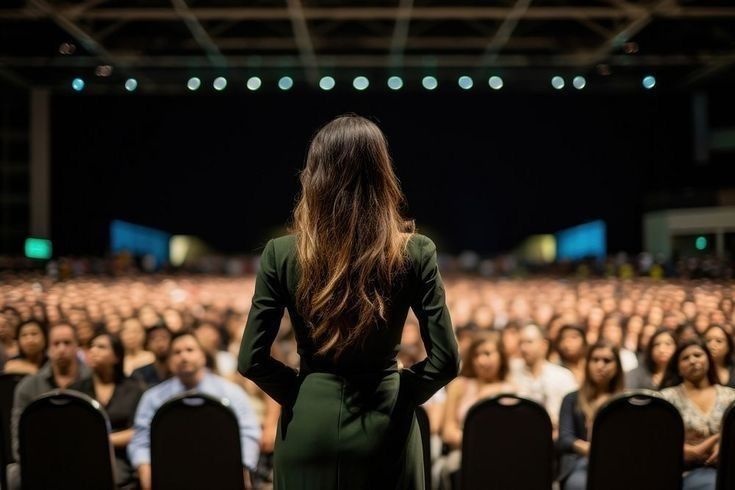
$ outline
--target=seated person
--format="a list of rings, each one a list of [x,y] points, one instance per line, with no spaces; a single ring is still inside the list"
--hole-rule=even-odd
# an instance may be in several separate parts
[[[735,347],[733,338],[723,326],[717,324],[713,324],[708,327],[703,336],[717,369],[719,379],[721,384],[735,389]]]
[[[715,488],[719,447],[720,427],[724,412],[735,399],[735,389],[720,385],[715,365],[703,341],[698,338],[693,338],[680,343],[668,364],[661,394],[678,409],[684,422],[685,438],[683,451],[685,468],[683,490]]]
[[[35,320],[29,320],[20,324],[16,331],[16,338],[19,352],[17,356],[11,358],[6,361],[4,368],[4,373],[23,374],[36,374],[41,367],[45,364],[48,359],[46,354],[47,346],[47,338],[46,330],[42,324]]]
[[[577,382],[581,384],[584,378],[585,372],[585,356],[587,348],[587,342],[584,330],[581,326],[566,324],[559,329],[555,344],[555,349],[558,355],[560,365],[570,370],[574,375]]]
[[[663,378],[668,363],[676,348],[676,342],[673,334],[671,330],[665,327],[659,327],[654,333],[646,345],[646,347],[642,361],[639,366],[626,375],[626,388],[631,389],[643,389],[658,390]]]
[[[124,371],[127,376],[130,376],[134,370],[138,368],[154,362],[155,358],[153,354],[145,349],[145,329],[139,318],[132,317],[125,320],[122,324],[119,335],[125,349]]]
[[[624,372],[617,347],[606,341],[600,340],[587,351],[585,376],[579,390],[565,395],[560,411],[558,444],[561,454],[559,480],[564,490],[582,490],[586,489],[587,471],[587,460],[589,453],[592,422],[599,407],[613,395],[621,393],[624,387]]]
[[[150,444],[150,427],[154,414],[167,400],[176,395],[193,390],[215,397],[228,399],[231,407],[237,417],[240,428],[245,484],[249,488],[249,471],[254,471],[258,462],[261,431],[260,423],[245,393],[240,387],[220,376],[213,374],[207,369],[205,352],[194,335],[186,331],[180,331],[172,336],[169,363],[174,377],[151,388],[143,394],[136,412],[133,437],[128,447],[128,453],[133,467],[137,469],[142,489],[147,490],[151,489]]]
[[[171,377],[171,373],[168,364],[168,358],[172,333],[166,326],[159,324],[150,328],[146,333],[146,340],[145,345],[146,349],[154,355],[155,360],[151,363],[135,369],[132,373],[131,377],[143,383],[146,388],[154,386]]]
[[[93,334],[88,344],[87,360],[93,376],[70,385],[70,389],[79,391],[98,401],[106,412],[110,422],[110,441],[115,453],[116,470],[115,474],[117,487],[121,487],[134,483],[134,475],[128,459],[126,450],[133,434],[132,426],[136,408],[143,391],[139,383],[125,376],[123,370],[124,349],[119,339],[103,331]]]

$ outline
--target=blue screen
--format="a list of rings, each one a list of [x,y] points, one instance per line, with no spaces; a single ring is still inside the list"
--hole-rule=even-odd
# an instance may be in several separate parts
[[[557,250],[557,260],[579,260],[587,257],[604,258],[606,255],[606,227],[605,222],[601,220],[597,220],[560,231],[556,234]]]
[[[169,246],[170,234],[163,231],[134,224],[118,220],[114,220],[111,224],[110,229],[110,234],[111,248],[112,252],[128,251],[134,255],[153,255],[156,259],[156,264],[160,265],[169,260]]]

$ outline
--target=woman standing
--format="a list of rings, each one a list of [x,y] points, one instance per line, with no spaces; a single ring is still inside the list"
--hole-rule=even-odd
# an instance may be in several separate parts
[[[437,267],[436,248],[429,238],[415,233],[413,223],[400,217],[404,199],[389,157],[386,140],[376,124],[356,115],[338,117],[315,134],[301,176],[301,193],[294,214],[293,233],[268,241],[263,251],[254,294],[239,355],[238,370],[282,405],[274,452],[275,489],[424,489],[423,462],[415,409],[458,374],[458,349],[445,299],[443,283]],[[398,371],[396,359],[409,307],[416,313],[428,357],[410,367]],[[271,346],[277,334],[284,307],[288,309],[301,357],[301,368],[298,372],[270,357]]]

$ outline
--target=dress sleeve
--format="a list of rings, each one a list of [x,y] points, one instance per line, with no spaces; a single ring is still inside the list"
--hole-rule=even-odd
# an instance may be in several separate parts
[[[566,395],[562,402],[559,417],[559,428],[558,443],[560,450],[564,453],[573,453],[574,442],[578,439],[586,440],[586,437],[578,437],[575,430],[575,406],[577,399],[577,392],[573,392]]]
[[[238,357],[238,371],[244,376],[250,379],[272,398],[282,405],[289,404],[294,396],[297,383],[297,372],[271,356],[271,347],[277,335],[285,306],[285,302],[278,279],[273,239],[266,244],[261,256],[260,267],[256,277],[255,289]]]
[[[438,269],[436,247],[429,238],[423,236],[423,242],[420,246],[418,285],[417,294],[411,306],[419,322],[421,335],[427,354],[427,358],[401,371],[401,394],[415,404],[423,404],[437,391],[458,375],[459,363],[458,347],[451,320],[445,301],[444,285]]]

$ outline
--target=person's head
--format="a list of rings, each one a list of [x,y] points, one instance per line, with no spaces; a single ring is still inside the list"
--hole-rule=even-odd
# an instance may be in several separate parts
[[[127,352],[135,352],[144,348],[145,336],[145,330],[143,324],[134,316],[123,321],[119,334],[121,340],[126,351]]]
[[[624,384],[624,376],[618,348],[611,342],[604,340],[600,340],[589,348],[586,358],[586,362],[585,377],[583,383],[583,387],[589,387],[598,393],[615,393],[623,390]]]
[[[203,322],[198,325],[194,331],[196,338],[207,353],[214,354],[220,349],[221,343],[221,334],[218,328],[213,323]]]
[[[97,331],[92,336],[87,345],[88,349],[87,358],[88,364],[91,369],[97,373],[104,373],[111,370],[116,384],[125,379],[124,368],[124,348],[119,338],[104,331]]]
[[[190,382],[202,373],[206,366],[206,356],[203,348],[194,334],[188,331],[181,331],[174,334],[171,339],[171,345],[169,357],[169,367],[172,373],[185,383]]]
[[[678,385],[685,381],[698,385],[705,380],[711,385],[719,384],[719,380],[715,364],[704,342],[698,337],[696,337],[679,343],[675,352],[667,365],[662,388]]]
[[[503,346],[506,354],[509,358],[517,357],[519,353],[520,331],[519,325],[515,322],[508,322],[501,332]]]
[[[686,323],[684,323],[675,328],[674,333],[678,343],[685,342],[689,340],[696,339],[700,337],[698,332],[694,325]]]
[[[575,362],[584,357],[587,346],[586,336],[582,327],[568,324],[561,327],[557,337],[555,346],[560,358],[564,362]]]
[[[505,353],[501,337],[497,332],[480,331],[474,335],[463,358],[461,370],[459,374],[465,377],[476,378],[484,382],[494,382],[501,381],[506,379],[509,371],[508,359]]]
[[[660,372],[664,370],[676,349],[676,341],[672,331],[665,327],[659,327],[653,334],[647,345],[644,358],[645,365],[647,370],[652,373]]]
[[[146,340],[145,344],[147,350],[153,353],[158,362],[163,362],[168,359],[172,334],[172,332],[165,326],[161,325],[157,325],[150,328],[146,333]]]
[[[621,319],[618,316],[612,315],[606,318],[603,323],[600,334],[603,339],[606,340],[619,348],[622,347],[625,335]]]
[[[79,346],[75,330],[72,326],[67,323],[59,323],[50,326],[48,334],[48,356],[53,367],[62,372],[66,372],[76,364],[77,360],[76,354]]]
[[[730,367],[735,364],[734,353],[735,355],[735,343],[731,335],[720,325],[712,325],[704,332],[703,337],[712,357],[716,364]]]
[[[38,356],[45,357],[44,353],[48,347],[47,330],[39,321],[33,320],[28,320],[20,324],[16,331],[16,338],[18,345],[20,358],[33,358]]]
[[[407,268],[407,246],[410,235],[415,229],[413,222],[404,220],[402,213],[405,200],[392,166],[385,137],[375,124],[359,115],[345,115],[336,118],[321,128],[312,140],[303,170],[300,174],[301,192],[294,210],[292,230],[297,235],[297,252],[300,274],[296,292],[296,308],[310,327],[310,334],[320,355],[339,356],[348,348],[361,343],[377,324],[386,320],[386,299],[398,274]]]
[[[542,329],[538,326],[534,324],[530,324],[523,327],[520,332],[519,349],[522,357],[527,365],[531,366],[545,359],[548,351],[548,342]]]

